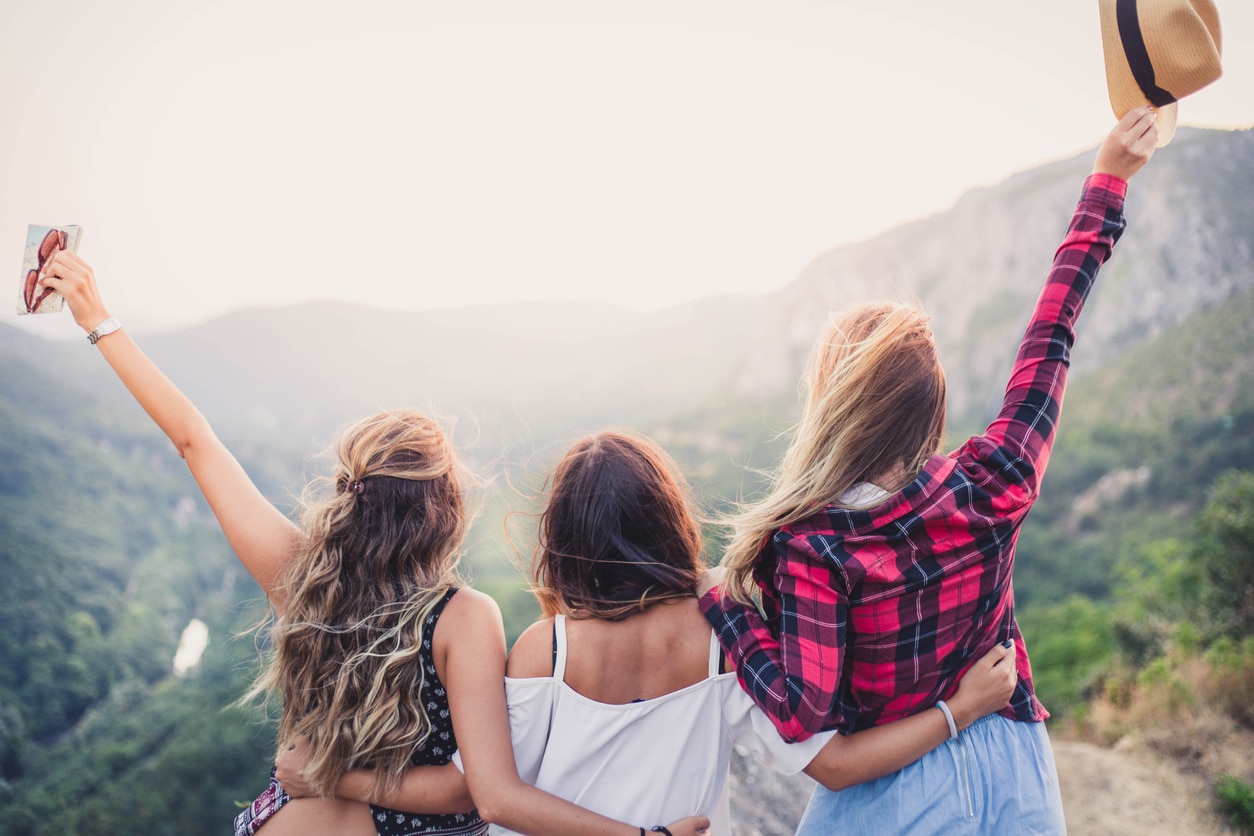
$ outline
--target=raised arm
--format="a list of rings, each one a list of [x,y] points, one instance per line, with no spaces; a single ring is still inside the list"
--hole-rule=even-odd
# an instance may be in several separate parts
[[[280,611],[284,602],[276,599],[284,568],[297,549],[300,536],[298,528],[263,496],[230,452],[220,442],[201,413],[136,345],[125,330],[118,330],[100,338],[95,345],[136,400],[175,445],[208,502],[239,559]],[[61,250],[46,266],[41,282],[64,295],[77,324],[90,334],[111,317],[99,293],[92,268],[75,253]]]
[[[1010,517],[1024,514],[1038,493],[1056,431],[1075,335],[1075,326],[1100,267],[1108,258],[1125,225],[1122,210],[1128,179],[1148,161],[1154,150],[1158,132],[1150,108],[1138,108],[1128,113],[1109,134],[1099,150],[1091,176],[1086,181],[1066,235],[1058,250],[1018,351],[999,415],[981,436],[974,437],[957,453],[971,474],[986,473],[998,514]]]
[[[704,817],[690,817],[674,823],[648,822],[625,824],[591,812],[527,784],[520,779],[514,761],[508,718],[504,680],[506,660],[505,638],[499,610],[491,597],[464,588],[449,602],[437,625],[433,648],[437,670],[447,689],[455,734],[471,792],[481,818],[519,832],[548,836],[636,836],[655,825],[665,824],[674,836],[691,836],[705,831],[710,822]]]
[[[806,774],[833,791],[888,775],[907,766],[949,739],[953,731],[961,731],[979,718],[1004,708],[1012,696],[1017,680],[1013,642],[1007,641],[979,659],[960,681],[958,691],[947,703],[955,724],[952,730],[944,713],[938,706],[906,718],[847,735],[834,735],[805,769]]]

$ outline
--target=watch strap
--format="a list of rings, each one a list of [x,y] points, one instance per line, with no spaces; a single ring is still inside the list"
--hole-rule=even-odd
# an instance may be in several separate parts
[[[115,318],[109,317],[96,326],[87,336],[88,341],[93,345],[97,343],[99,339],[120,329],[122,324]]]

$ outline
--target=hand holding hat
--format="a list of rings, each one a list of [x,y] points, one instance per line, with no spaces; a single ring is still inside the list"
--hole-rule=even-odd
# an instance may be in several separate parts
[[[1139,106],[1129,111],[1116,125],[1099,148],[1093,169],[1093,173],[1105,173],[1128,180],[1149,161],[1158,145],[1158,130],[1153,109],[1147,106]]]
[[[1221,76],[1221,36],[1218,15],[1213,0],[1099,0],[1103,44],[1109,96],[1116,117],[1121,119],[1135,107],[1150,105],[1156,108],[1159,147],[1167,144],[1173,136],[1176,123],[1176,101],[1206,86]]]

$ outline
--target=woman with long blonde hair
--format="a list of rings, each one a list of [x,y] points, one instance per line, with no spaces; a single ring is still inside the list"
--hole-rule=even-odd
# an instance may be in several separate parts
[[[1012,571],[1018,529],[1036,497],[1054,437],[1077,317],[1097,273],[1124,228],[1122,209],[1128,179],[1150,159],[1157,137],[1153,111],[1140,107],[1123,118],[1104,141],[1019,349],[1000,413],[988,428],[948,456],[939,454],[945,427],[945,379],[925,312],[902,302],[871,303],[832,319],[812,353],[803,415],[768,496],[732,517],[722,585],[702,598],[702,608],[740,674],[742,685],[788,739],[802,740],[824,729],[852,734],[943,704],[976,657],[1006,639],[1016,639],[1018,684],[1009,706],[966,729],[952,728],[952,740],[893,775],[836,793],[817,787],[798,832],[944,832],[977,826],[981,832],[1062,832],[1065,828],[1053,762],[1042,722],[1048,715],[1033,691],[1030,663],[1014,617]]]
[[[105,309],[91,267],[74,253],[62,251],[45,265],[38,283],[63,294],[77,323],[186,462],[239,559],[262,588],[275,612],[269,656],[253,691],[280,698],[279,750],[300,750],[307,760],[302,774],[314,797],[292,799],[276,781],[236,822],[238,834],[363,834],[485,834],[489,818],[526,833],[637,836],[645,829],[600,816],[521,782],[513,760],[504,690],[505,642],[500,612],[492,598],[461,585],[456,569],[467,524],[456,457],[440,426],[414,410],[380,413],[348,427],[335,447],[330,473],[307,490],[299,527],[266,500],[193,404],[156,368]],[[673,836],[693,836],[709,824],[703,817],[688,817],[668,825]],[[466,778],[450,761],[460,751]],[[404,790],[405,809],[393,804]]]

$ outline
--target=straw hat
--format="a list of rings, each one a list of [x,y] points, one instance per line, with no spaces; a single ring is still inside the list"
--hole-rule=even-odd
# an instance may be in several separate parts
[[[1110,100],[1118,119],[1136,106],[1155,105],[1159,131],[1159,146],[1167,145],[1174,133],[1176,122],[1176,101],[1200,89],[1221,76],[1221,36],[1217,10],[1212,0],[1099,0],[1106,73]]]

